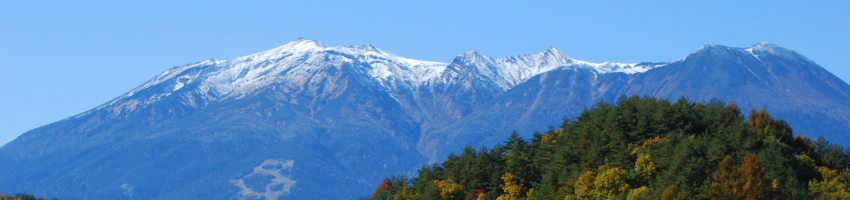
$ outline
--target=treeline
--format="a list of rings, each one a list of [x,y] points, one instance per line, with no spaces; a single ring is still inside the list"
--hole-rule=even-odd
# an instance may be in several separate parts
[[[19,193],[13,196],[9,194],[0,194],[0,200],[44,200],[44,198],[40,197],[36,198],[34,195],[22,193]],[[53,198],[50,200],[58,200],[57,198]]]
[[[460,155],[449,155],[446,161],[421,168],[415,178],[400,176],[385,179],[368,199],[622,199],[850,199],[849,150],[819,138],[815,140],[800,136],[793,136],[792,129],[784,120],[772,118],[766,110],[752,110],[745,118],[734,103],[726,104],[716,99],[703,103],[694,103],[684,99],[673,102],[647,97],[620,97],[616,105],[600,102],[574,119],[566,120],[559,129],[552,128],[543,134],[535,133],[530,140],[521,139],[515,131],[503,144],[490,148],[475,149],[467,146]]]

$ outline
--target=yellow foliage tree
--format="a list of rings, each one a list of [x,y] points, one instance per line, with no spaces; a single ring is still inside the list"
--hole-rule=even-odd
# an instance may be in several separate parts
[[[482,192],[478,193],[476,200],[484,200],[488,199],[486,197],[486,193]]]
[[[405,186],[406,187],[403,187],[401,192],[398,192],[390,196],[389,200],[403,200],[416,199],[420,199],[420,195],[416,193],[409,187]]]
[[[627,200],[638,200],[649,199],[649,193],[650,193],[649,189],[645,186],[641,186],[641,187],[629,190],[628,197],[627,195]]]
[[[846,178],[842,181],[840,177],[847,177],[850,176],[846,171],[839,174],[836,170],[832,170],[826,167],[819,167],[818,170],[821,174],[824,179],[820,181],[816,180],[809,181],[809,191],[812,196],[816,199],[850,199],[850,184],[846,183]]]
[[[523,189],[523,185],[522,184],[518,184],[514,179],[514,175],[508,172],[506,172],[501,178],[504,182],[505,183],[501,186],[504,192],[504,194],[497,197],[497,200],[513,200],[520,199],[520,195]]]
[[[622,193],[627,192],[629,188],[629,184],[626,181],[626,171],[616,167],[610,168],[606,165],[604,165],[599,167],[599,173],[594,181],[594,195],[599,199],[611,199]]]
[[[565,200],[592,199],[592,192],[594,188],[594,181],[596,173],[588,170],[580,175],[575,183],[574,188],[574,193],[566,196]]]
[[[445,199],[463,199],[465,196],[465,192],[463,187],[459,184],[455,183],[450,179],[448,180],[434,180],[434,182],[437,186],[442,198]]]
[[[630,153],[637,156],[635,163],[635,170],[640,174],[643,179],[647,180],[651,178],[656,169],[656,163],[652,159],[651,155],[651,151],[655,149],[663,143],[667,141],[667,138],[656,137],[654,138],[648,139],[640,146],[632,147]]]
[[[626,171],[616,167],[612,168],[607,165],[603,165],[598,168],[599,173],[597,174],[591,171],[587,171],[580,176],[575,184],[575,194],[567,195],[565,199],[614,199],[621,195],[627,196],[627,192],[629,192],[629,185],[626,181]]]

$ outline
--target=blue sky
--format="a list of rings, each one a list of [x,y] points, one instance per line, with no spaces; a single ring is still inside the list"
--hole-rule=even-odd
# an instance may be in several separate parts
[[[677,60],[708,43],[744,48],[759,42],[770,42],[796,51],[812,59],[843,80],[850,80],[850,64],[845,61],[850,53],[850,1],[813,2],[807,1],[672,1],[587,1],[569,2],[527,1],[505,2],[481,1],[369,1],[365,2],[345,1],[291,2],[265,1],[212,2],[204,1],[0,1],[0,133],[0,144],[5,144],[28,130],[78,114],[102,104],[138,86],[169,68],[212,58],[227,59],[259,52],[282,45],[299,37],[320,41],[329,46],[374,45],[404,57],[449,63],[456,55],[473,50],[488,56],[506,56],[537,53],[553,46],[577,59],[586,61],[655,62]]]

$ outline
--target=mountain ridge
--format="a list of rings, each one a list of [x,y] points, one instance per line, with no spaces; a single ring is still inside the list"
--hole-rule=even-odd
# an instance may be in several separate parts
[[[281,55],[289,55],[299,53],[314,53],[319,52],[332,54],[338,52],[351,56],[360,57],[361,61],[369,61],[368,57],[382,57],[391,62],[400,62],[410,65],[406,69],[426,68],[423,72],[401,75],[400,82],[406,82],[415,86],[437,82],[440,76],[449,73],[451,63],[445,63],[417,60],[401,57],[371,45],[327,47],[318,41],[299,38],[289,43],[258,53],[226,60],[211,59],[170,69],[142,85],[97,108],[107,106],[124,97],[130,97],[139,91],[175,78],[183,78],[184,81],[178,80],[173,82],[171,91],[164,87],[167,96],[174,91],[181,89],[184,85],[196,80],[200,74],[196,72],[195,76],[187,76],[184,72],[188,70],[197,70],[202,71],[206,68],[222,68],[218,65],[233,63],[251,62],[255,64],[281,59]],[[452,63],[465,61],[467,56],[478,57],[485,61],[484,65],[491,64],[490,68],[497,64],[506,63],[513,69],[507,72],[512,80],[505,77],[498,78],[492,77],[492,71],[488,78],[495,79],[501,89],[506,90],[536,75],[547,72],[565,65],[573,65],[589,67],[601,72],[614,72],[637,73],[656,67],[664,66],[664,64],[657,64],[648,68],[640,68],[636,66],[651,66],[650,62],[638,63],[629,63],[611,62],[595,63],[577,60],[573,59],[554,47],[550,47],[540,53],[492,58],[473,51],[458,55]],[[257,80],[237,80],[243,78],[250,73],[263,73],[262,69],[243,70],[226,74],[238,78],[229,80],[237,84],[244,84],[267,81],[267,79]],[[387,80],[388,75],[398,76],[399,71],[406,72],[402,70],[381,68],[387,70],[370,70],[369,75],[382,81],[382,85],[387,86],[391,80]],[[202,86],[201,92],[213,92],[219,96],[233,93],[233,88],[218,86]],[[555,64],[541,63],[536,66],[529,66],[528,62],[535,61],[536,56],[555,60]],[[227,77],[219,76],[217,77],[202,77],[209,79],[220,80],[224,83],[228,83]],[[487,69],[487,66],[479,66],[478,69]],[[281,69],[273,72],[283,72],[288,69]],[[550,55],[556,58],[543,57],[543,55]],[[527,63],[517,64],[519,60]],[[289,64],[297,66],[302,63]],[[251,85],[243,86],[251,89]],[[491,70],[478,70],[489,72]],[[222,74],[226,72],[218,72]]]

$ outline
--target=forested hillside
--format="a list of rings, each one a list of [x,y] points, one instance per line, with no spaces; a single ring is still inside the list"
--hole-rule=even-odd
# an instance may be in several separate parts
[[[775,119],[765,110],[752,110],[745,117],[733,101],[727,104],[717,100],[697,104],[684,99],[674,102],[654,98],[633,96],[620,98],[616,104],[600,102],[574,119],[565,119],[563,125],[541,134],[536,132],[530,140],[521,139],[516,132],[502,144],[491,148],[475,149],[467,146],[460,155],[449,155],[446,161],[421,168],[417,177],[399,176],[385,179],[369,198],[376,199],[850,199],[849,151],[841,146],[829,143],[822,138],[812,139],[794,135],[791,126],[781,119]]]

